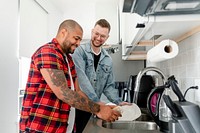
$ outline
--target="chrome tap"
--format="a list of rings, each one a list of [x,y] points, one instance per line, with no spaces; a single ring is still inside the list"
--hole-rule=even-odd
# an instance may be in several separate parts
[[[159,69],[155,67],[147,67],[143,69],[138,73],[138,74],[136,78],[134,91],[133,102],[133,103],[137,104],[138,95],[140,86],[140,82],[142,77],[146,72],[151,71],[157,72],[161,77],[164,85],[166,81],[166,78],[162,71]]]
[[[131,91],[130,93],[132,85],[132,75],[130,75],[129,80],[126,84],[123,90],[123,94],[122,101],[129,102],[131,102],[131,95],[130,97],[131,93],[130,95]]]

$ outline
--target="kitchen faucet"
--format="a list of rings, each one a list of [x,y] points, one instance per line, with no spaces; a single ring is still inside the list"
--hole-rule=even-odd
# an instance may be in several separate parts
[[[136,78],[134,90],[132,91],[134,91],[133,102],[133,103],[137,104],[138,96],[140,85],[141,79],[144,74],[149,71],[153,71],[156,72],[161,76],[163,84],[165,84],[166,80],[166,77],[161,70],[156,67],[147,67],[143,69],[138,73],[138,74]]]

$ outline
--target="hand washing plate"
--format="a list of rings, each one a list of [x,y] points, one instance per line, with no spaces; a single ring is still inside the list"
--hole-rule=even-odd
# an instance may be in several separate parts
[[[120,106],[120,110],[122,113],[122,117],[119,117],[118,121],[132,121],[140,117],[141,115],[141,110],[140,109],[136,104],[132,103],[132,105],[128,105]]]

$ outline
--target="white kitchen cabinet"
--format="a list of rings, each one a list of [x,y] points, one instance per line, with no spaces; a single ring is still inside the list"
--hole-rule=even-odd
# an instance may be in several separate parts
[[[123,8],[124,0],[120,0],[122,1],[119,1],[119,9],[120,25],[120,37],[122,44],[122,56],[125,55],[126,55],[128,48],[126,48],[132,46],[132,44],[134,37],[138,32],[140,30],[135,26],[139,23],[143,23],[144,22],[143,17],[142,17],[139,15],[135,13],[131,13],[123,12]]]
[[[137,23],[140,23],[141,21],[141,16],[137,15],[139,14],[129,13],[125,13],[121,12],[121,19],[120,17],[121,23],[121,27],[120,25],[121,31],[122,47],[122,55],[125,55],[127,48],[125,47],[132,46],[132,42],[134,38],[134,37],[139,30],[139,29],[136,28]]]

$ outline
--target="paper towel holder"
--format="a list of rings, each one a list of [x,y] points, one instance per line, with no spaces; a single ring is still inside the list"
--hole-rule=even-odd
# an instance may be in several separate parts
[[[154,35],[149,39],[152,40],[153,44],[154,47],[156,44],[156,40],[162,36],[163,35],[157,34],[159,35]]]
[[[164,47],[164,51],[167,53],[173,52],[172,51],[172,46],[168,45]]]
[[[175,57],[178,53],[178,46],[176,42],[172,40],[168,39],[161,41],[160,43],[149,50],[148,49],[147,56],[147,61],[152,62],[158,62],[170,59]]]

